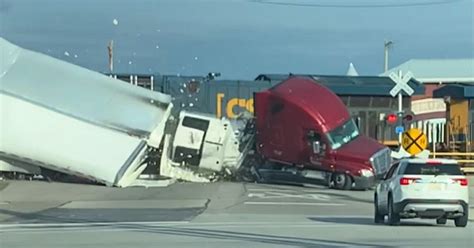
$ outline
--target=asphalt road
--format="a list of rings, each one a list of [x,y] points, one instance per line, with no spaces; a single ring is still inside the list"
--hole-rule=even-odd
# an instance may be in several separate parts
[[[402,224],[396,227],[372,224],[372,191],[337,191],[319,187],[305,187],[274,185],[227,183],[203,184],[174,184],[164,188],[135,188],[121,189],[82,185],[30,182],[14,182],[0,192],[0,247],[200,247],[421,247],[474,247],[474,222],[470,222],[467,228],[456,228],[451,220],[446,226],[437,225],[431,220],[402,220]],[[471,198],[474,189],[471,184]]]

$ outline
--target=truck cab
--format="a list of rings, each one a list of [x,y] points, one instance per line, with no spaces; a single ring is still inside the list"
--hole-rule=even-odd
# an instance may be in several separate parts
[[[304,177],[323,178],[330,186],[340,189],[366,189],[374,186],[376,178],[382,176],[388,169],[391,162],[390,150],[376,141],[360,134],[358,129],[345,106],[339,97],[313,79],[301,77],[292,77],[268,90],[255,94],[255,106],[257,151],[264,159],[282,164],[291,167],[298,168],[298,173]]]

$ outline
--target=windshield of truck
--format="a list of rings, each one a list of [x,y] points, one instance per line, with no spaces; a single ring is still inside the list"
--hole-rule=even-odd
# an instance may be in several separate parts
[[[359,131],[357,127],[352,119],[349,120],[342,125],[336,128],[328,133],[328,139],[332,148],[333,149],[337,149],[353,140],[359,135]]]

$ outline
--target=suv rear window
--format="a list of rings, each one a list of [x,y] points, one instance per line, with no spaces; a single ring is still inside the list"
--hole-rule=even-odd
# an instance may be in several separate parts
[[[414,163],[409,163],[406,167],[403,174],[414,175],[463,175],[459,165],[455,164],[434,164]]]

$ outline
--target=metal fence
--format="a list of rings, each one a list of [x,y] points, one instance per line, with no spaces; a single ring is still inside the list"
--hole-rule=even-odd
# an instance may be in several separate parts
[[[468,125],[462,126],[457,125],[447,124],[447,138],[446,136],[447,141],[446,143],[450,151],[464,151],[469,152],[474,151],[474,123],[469,123]]]
[[[474,173],[474,152],[438,152],[434,151],[430,153],[430,157],[433,158],[444,158],[453,159],[457,161],[461,166],[461,168],[465,174],[470,174]]]

